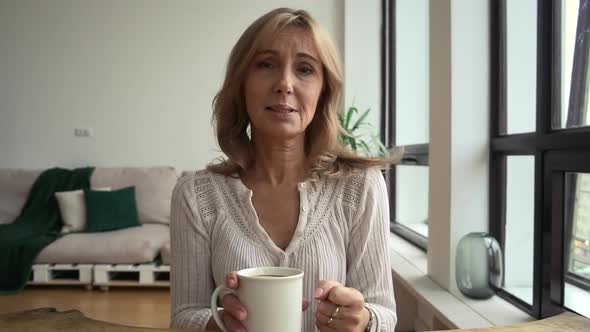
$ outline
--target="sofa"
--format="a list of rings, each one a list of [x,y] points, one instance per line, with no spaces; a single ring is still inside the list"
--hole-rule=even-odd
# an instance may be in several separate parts
[[[140,226],[110,231],[90,233],[84,231],[65,234],[42,250],[36,259],[32,271],[40,273],[45,269],[45,281],[60,283],[56,273],[52,275],[47,269],[55,270],[57,266],[64,270],[79,270],[78,282],[89,284],[97,280],[80,280],[82,274],[97,272],[99,267],[104,271],[133,271],[150,273],[167,270],[163,266],[169,265],[170,249],[169,223],[172,192],[179,177],[177,171],[172,167],[96,167],[90,179],[90,188],[109,188],[115,190],[131,186],[135,187],[135,196]],[[0,169],[0,224],[12,223],[18,216],[26,201],[30,189],[42,170],[10,169]],[[109,285],[108,280],[102,280],[102,285]],[[41,279],[31,277],[31,281],[40,281]],[[131,286],[134,282],[127,282],[123,285]],[[138,278],[136,284],[141,285]]]

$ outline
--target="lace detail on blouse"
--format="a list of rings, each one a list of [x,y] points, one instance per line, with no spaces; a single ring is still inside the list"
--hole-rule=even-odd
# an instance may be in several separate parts
[[[303,242],[312,237],[322,223],[323,223],[328,219],[328,215],[332,212],[337,195],[336,194],[337,180],[328,180],[323,183],[314,185],[308,193],[308,201],[316,203],[311,208],[309,221],[305,228],[301,241]]]
[[[366,175],[366,172],[360,172],[348,178],[340,180],[345,181],[345,185],[342,187],[342,191],[339,195],[342,197],[342,201],[344,205],[348,205],[352,209],[356,209],[360,202],[364,187]]]
[[[201,216],[208,221],[216,218],[221,213],[226,213],[243,235],[257,245],[263,246],[263,240],[252,230],[247,218],[250,213],[249,198],[245,193],[239,194],[232,184],[232,178],[204,171],[200,171],[195,174],[194,181],[194,188]],[[309,210],[308,222],[303,231],[300,241],[305,241],[312,237],[324,222],[326,222],[332,212],[337,200],[351,209],[356,209],[360,203],[365,181],[366,172],[361,172],[345,179],[326,179],[311,186],[307,192],[310,211]]]
[[[209,221],[213,220],[217,218],[218,211],[220,211],[221,203],[217,195],[212,195],[211,193],[215,192],[213,183],[211,179],[202,172],[197,172],[193,179],[194,179],[194,192],[198,208],[199,206],[199,212],[201,216],[204,220]]]
[[[231,188],[232,186],[230,182],[231,178],[222,175],[209,173],[208,177],[212,179],[218,189],[216,192],[222,196],[217,199],[223,201],[222,205],[229,216],[244,236],[251,240],[256,246],[262,246],[263,244],[261,240],[256,233],[251,230],[246,218],[247,214],[250,213],[247,207],[247,197],[237,195],[235,188]]]

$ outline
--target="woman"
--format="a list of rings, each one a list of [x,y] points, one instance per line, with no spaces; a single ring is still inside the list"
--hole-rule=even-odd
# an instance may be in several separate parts
[[[179,181],[173,196],[171,232],[172,256],[172,326],[217,330],[209,308],[210,296],[216,285],[224,283],[231,288],[239,288],[236,270],[258,266],[289,266],[304,269],[304,297],[315,301],[304,300],[303,331],[340,331],[393,331],[397,321],[387,246],[389,221],[387,192],[382,175],[375,167],[388,164],[394,159],[363,158],[344,148],[338,141],[339,125],[337,117],[343,87],[342,68],[336,49],[326,33],[307,12],[281,8],[272,11],[255,21],[243,34],[231,52],[224,84],[214,100],[214,121],[219,145],[228,158]],[[241,323],[247,316],[246,310],[233,294],[222,296],[224,324],[234,331],[246,331]]]

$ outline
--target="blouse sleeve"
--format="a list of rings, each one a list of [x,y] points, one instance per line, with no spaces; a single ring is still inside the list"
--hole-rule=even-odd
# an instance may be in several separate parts
[[[212,277],[210,259],[210,238],[205,221],[201,218],[197,204],[197,200],[194,189],[195,185],[193,177],[187,177],[179,181],[174,190],[172,198],[170,231],[171,245],[171,328],[195,328],[199,331],[205,331],[208,322],[212,314],[209,305],[214,283]]]
[[[353,219],[350,234],[350,239],[347,250],[347,286],[352,287],[360,291],[364,296],[367,308],[374,313],[375,320],[373,324],[373,331],[394,331],[397,320],[396,307],[393,288],[392,275],[388,251],[389,227],[390,222],[388,197],[384,179],[379,169],[370,169],[366,174],[363,190],[359,193],[360,197],[356,213]]]

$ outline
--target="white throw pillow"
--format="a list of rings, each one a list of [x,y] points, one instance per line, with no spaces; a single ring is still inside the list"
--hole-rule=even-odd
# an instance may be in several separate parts
[[[83,190],[74,190],[72,191],[56,192],[55,195],[57,200],[64,225],[63,226],[61,232],[63,234],[74,232],[79,232],[84,230],[86,226],[86,210],[85,199]],[[91,190],[102,191],[110,191],[110,188],[95,188]]]

